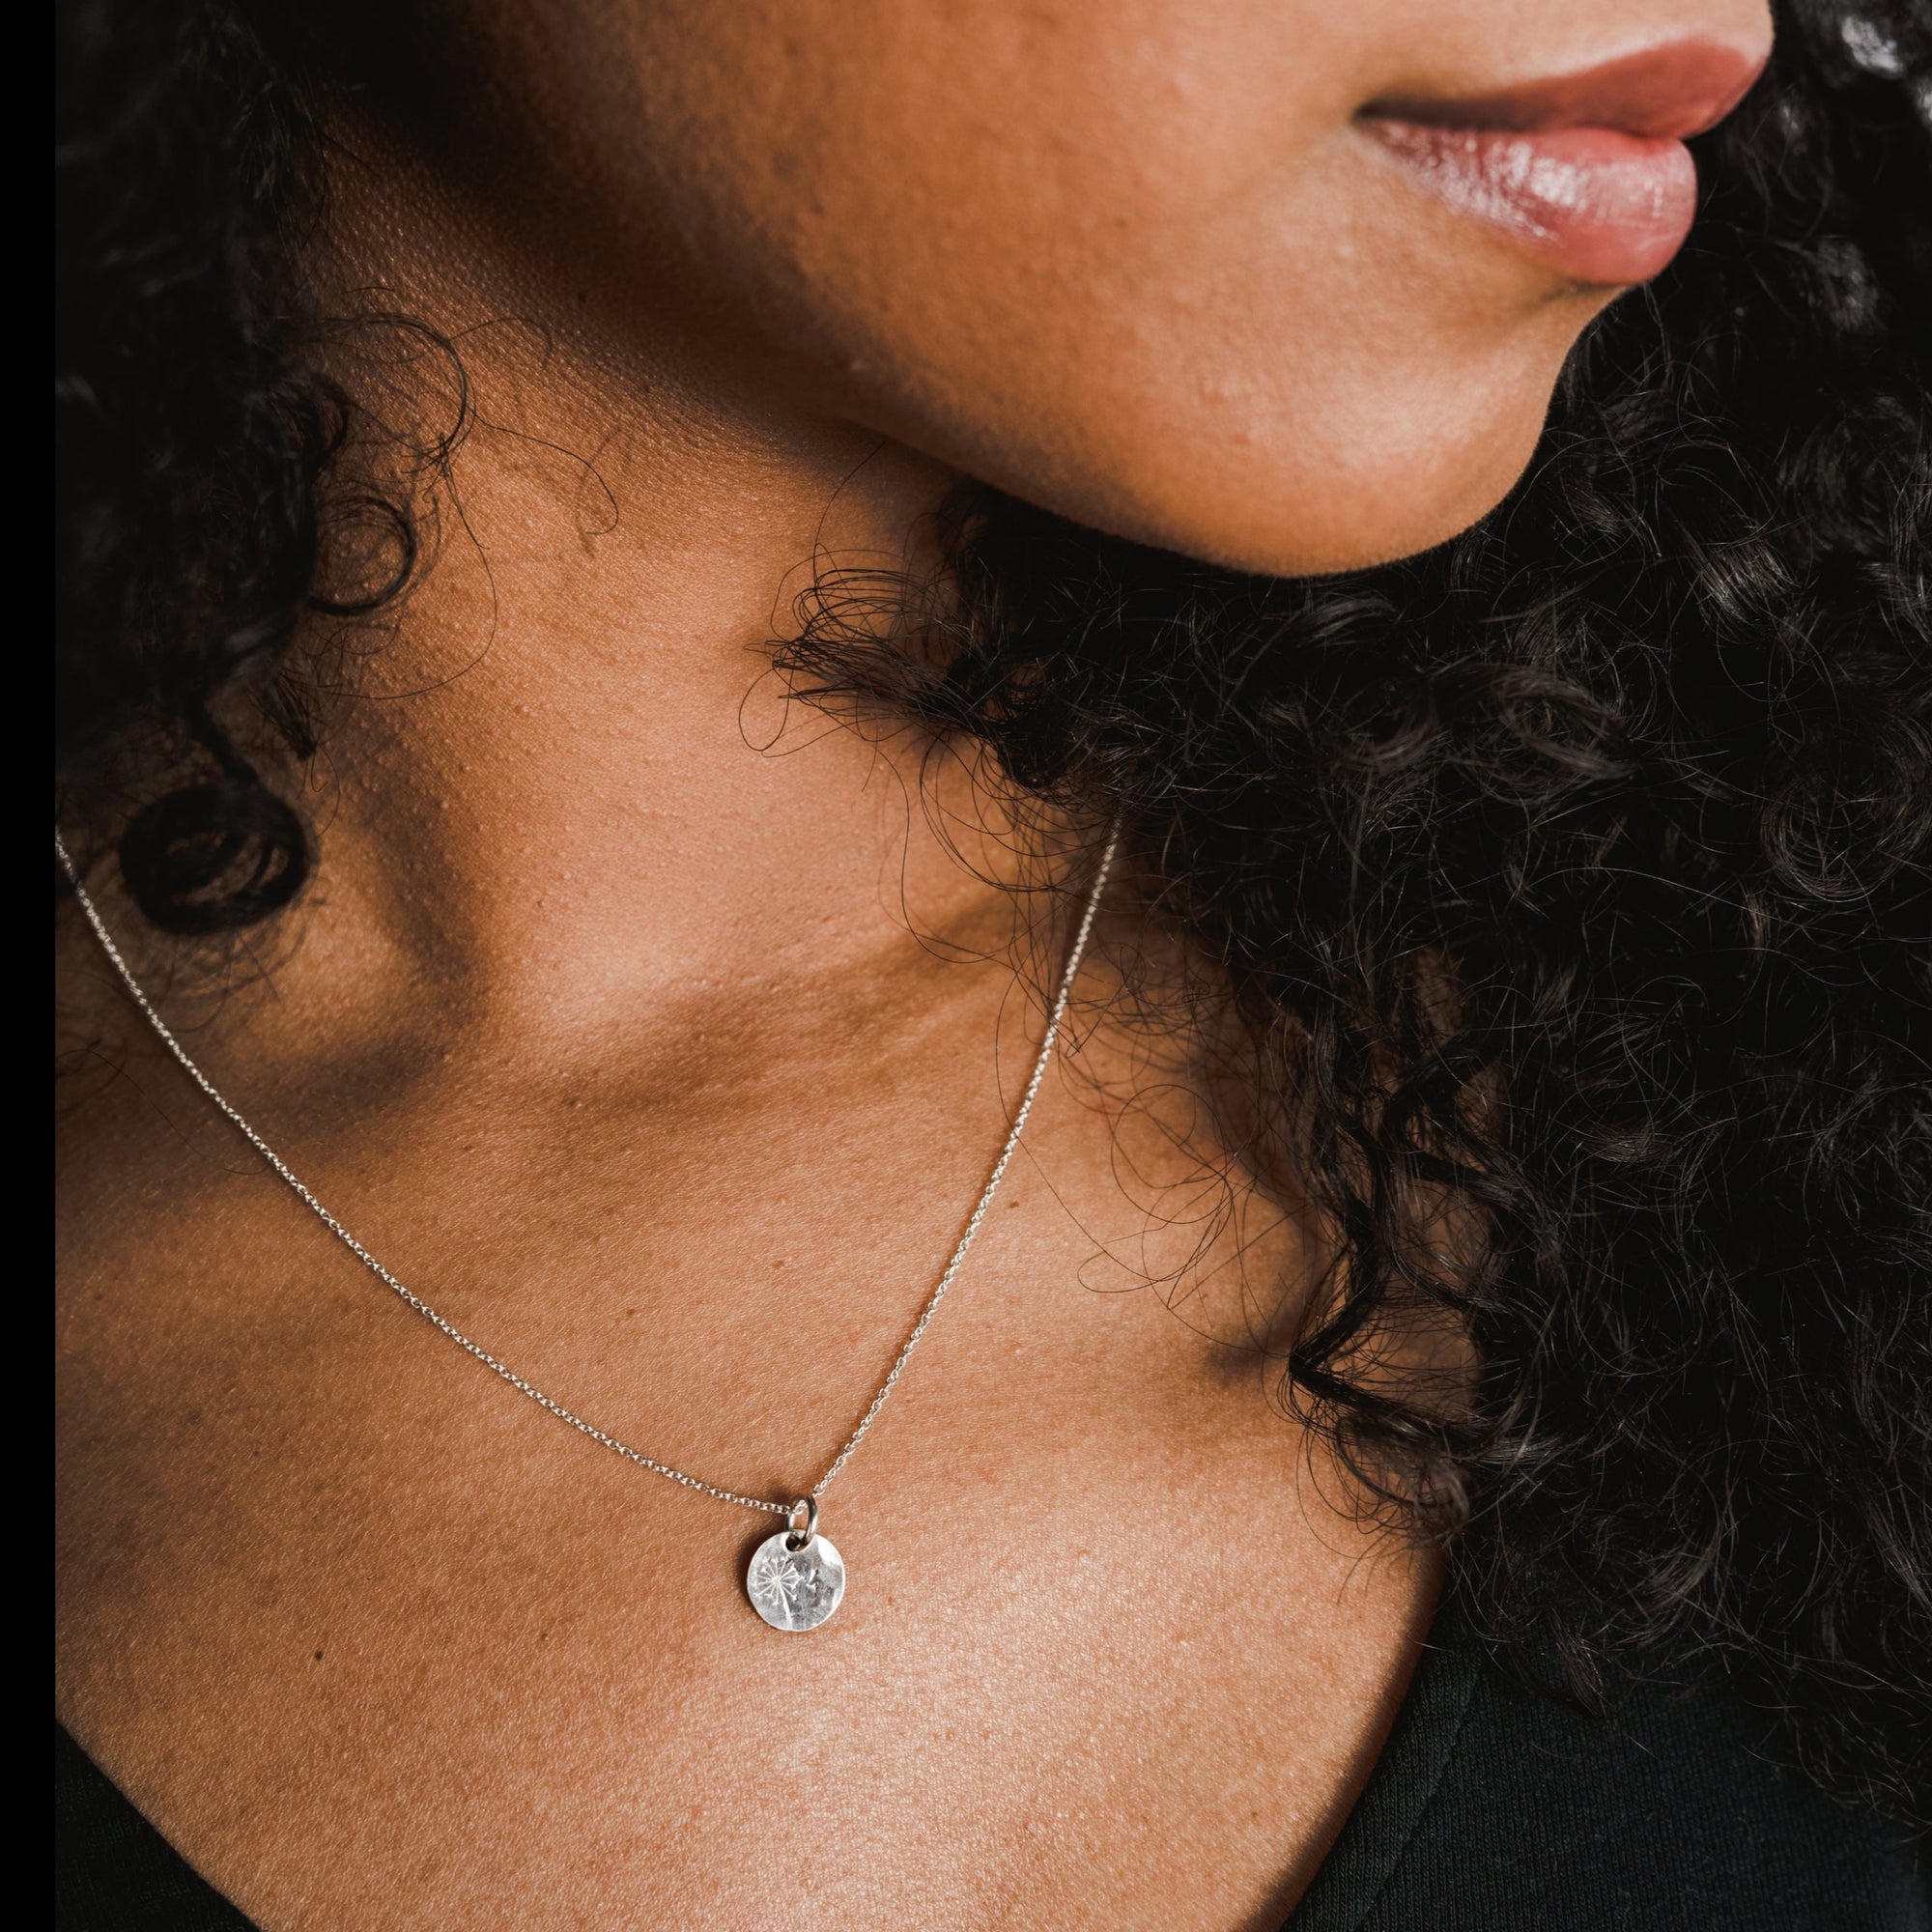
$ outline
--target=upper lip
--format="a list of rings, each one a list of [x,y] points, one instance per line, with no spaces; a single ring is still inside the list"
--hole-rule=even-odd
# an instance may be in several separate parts
[[[1766,66],[1770,49],[1747,49],[1707,38],[1688,38],[1661,43],[1583,69],[1496,91],[1456,96],[1390,96],[1374,101],[1362,111],[1369,116],[1446,127],[1528,132],[1567,128],[1599,127],[1647,138],[1685,139],[1714,127],[1736,106]]]

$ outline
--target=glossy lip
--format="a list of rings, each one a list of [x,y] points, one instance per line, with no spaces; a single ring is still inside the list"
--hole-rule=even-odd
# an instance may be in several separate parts
[[[1684,140],[1716,125],[1738,104],[1761,72],[1769,56],[1706,40],[1684,40],[1654,46],[1580,71],[1492,93],[1451,97],[1391,96],[1362,109],[1359,124],[1435,197],[1505,232],[1518,246],[1581,285],[1613,286],[1647,280],[1661,270],[1683,243],[1694,213],[1697,181]]]
[[[1370,103],[1363,115],[1435,127],[1524,132],[1590,127],[1643,137],[1683,140],[1709,129],[1734,109],[1767,65],[1769,49],[1748,52],[1722,43],[1694,39],[1665,43],[1577,71],[1482,95],[1448,97],[1391,96]]]

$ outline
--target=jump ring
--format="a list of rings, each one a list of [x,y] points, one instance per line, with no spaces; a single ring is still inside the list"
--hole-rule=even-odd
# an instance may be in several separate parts
[[[788,1534],[786,1540],[786,1548],[796,1551],[808,1548],[815,1536],[819,1511],[816,1499],[810,1497],[799,1497],[791,1506],[787,1514]],[[801,1523],[801,1511],[805,1515]]]

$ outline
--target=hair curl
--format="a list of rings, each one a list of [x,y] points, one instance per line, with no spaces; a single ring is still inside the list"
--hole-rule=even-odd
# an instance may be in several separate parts
[[[1932,444],[1924,320],[1932,311],[1932,29],[1912,0],[1789,0],[1767,78],[1698,152],[1703,208],[1691,243],[1653,286],[1613,305],[1578,347],[1526,479],[1475,529],[1418,559],[1314,582],[1245,579],[1102,536],[985,495],[955,525],[945,650],[886,650],[822,595],[781,655],[797,674],[990,746],[1014,783],[1062,807],[1128,823],[1157,907],[1224,970],[1255,1051],[1246,1152],[1320,1208],[1335,1257],[1285,1363],[1285,1391],[1393,1505],[1455,1538],[1460,1576],[1497,1630],[1553,1632],[1582,1686],[1610,1663],[1668,1648],[1743,1684],[1828,1788],[1922,1823],[1932,1706]],[[289,902],[311,860],[301,821],[215,719],[242,695],[299,758],[312,745],[285,649],[316,589],[328,482],[354,406],[320,371],[301,258],[322,208],[321,142],[290,66],[266,52],[258,6],[88,0],[61,12],[57,708],[62,798],[119,827],[121,872],[147,917],[174,931],[246,925]],[[1432,1311],[1472,1338],[1478,1367],[1457,1402],[1374,1372],[1376,1337]],[[378,605],[409,576],[410,505],[369,494],[404,547]],[[1444,1202],[1472,1216],[1479,1241],[1439,1242]]]

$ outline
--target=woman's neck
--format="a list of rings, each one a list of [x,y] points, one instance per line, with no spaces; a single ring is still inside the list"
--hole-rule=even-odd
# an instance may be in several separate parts
[[[583,300],[422,169],[385,159],[337,168],[332,235],[344,307],[407,314],[454,345],[470,401],[469,427],[425,493],[426,563],[365,654],[366,630],[323,639],[348,647],[357,694],[327,746],[341,799],[321,831],[325,866],[312,920],[356,950],[354,973],[327,976],[437,1037],[455,1026],[512,1054],[666,1024],[705,1024],[704,1009],[727,1004],[752,1054],[881,1020],[884,989],[902,978],[910,1015],[932,1005],[931,957],[914,933],[996,952],[1010,929],[1010,901],[973,873],[1000,867],[988,845],[963,869],[930,830],[917,797],[924,747],[840,728],[788,697],[767,645],[816,561],[918,571],[917,530],[955,479],[893,443],[788,399],[752,361],[648,313],[612,323],[611,302]],[[374,323],[343,337],[344,381],[440,432],[456,407],[443,360]],[[319,932],[303,951],[333,954]]]

